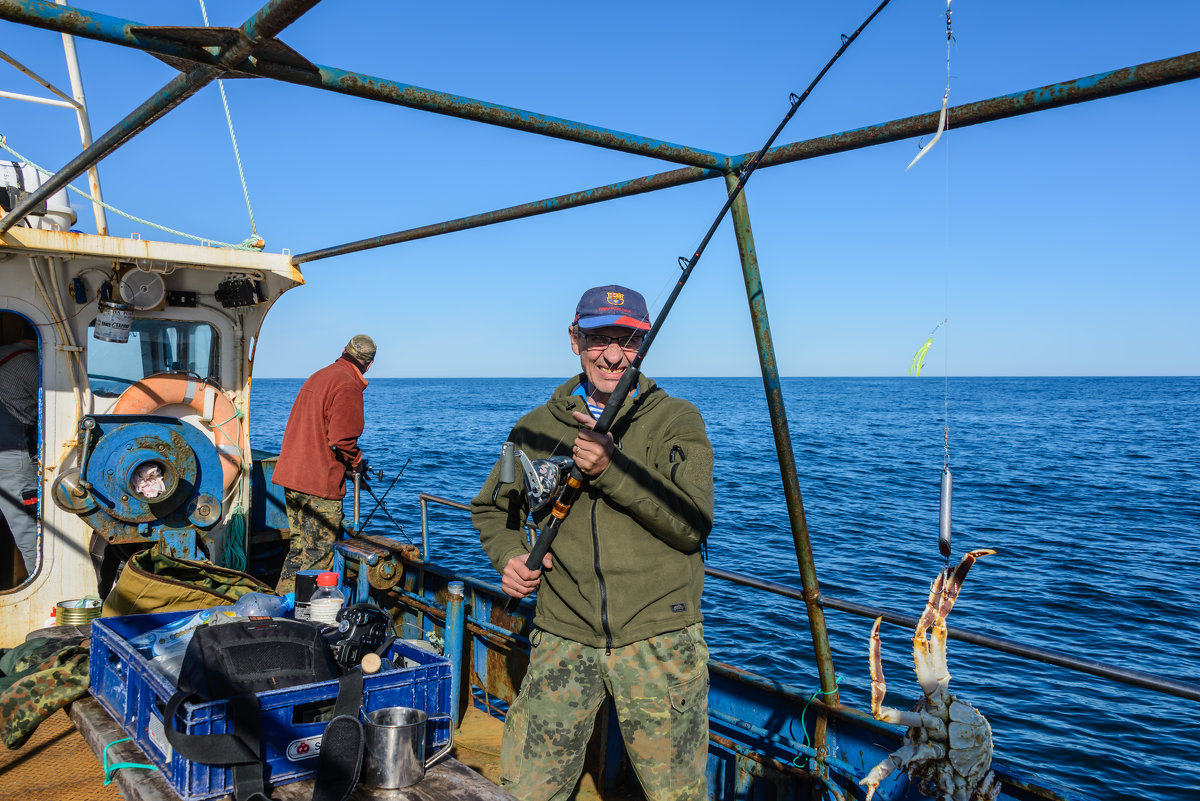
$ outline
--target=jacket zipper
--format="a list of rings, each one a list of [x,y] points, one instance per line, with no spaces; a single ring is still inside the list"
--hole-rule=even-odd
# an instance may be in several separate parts
[[[605,655],[611,655],[612,643],[611,631],[608,620],[607,609],[607,592],[600,564],[599,541],[596,512],[599,501],[593,500],[590,513],[593,543],[594,559],[594,569],[598,580],[600,595],[600,608],[601,622],[605,635]]]

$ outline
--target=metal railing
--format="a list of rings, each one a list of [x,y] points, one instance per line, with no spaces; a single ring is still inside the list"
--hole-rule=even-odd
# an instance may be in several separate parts
[[[1127,685],[1200,702],[1200,685],[1146,672],[1123,668],[1100,661],[1077,657],[1058,651],[1027,645],[1008,639],[974,632],[957,627],[947,626],[949,639],[981,646],[996,651],[1112,680]],[[799,588],[707,565],[704,572],[708,576],[794,600],[803,603],[803,591]],[[879,617],[889,623],[915,629],[919,618],[821,594],[819,601],[822,607],[872,619]],[[421,529],[425,557],[428,561],[428,503],[434,503],[463,511],[470,511],[469,505],[427,493],[420,493]],[[527,523],[526,528],[536,535],[536,529]]]

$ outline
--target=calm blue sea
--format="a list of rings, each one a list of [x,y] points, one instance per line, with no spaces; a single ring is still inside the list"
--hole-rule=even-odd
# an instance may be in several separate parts
[[[937,551],[939,492],[946,424],[954,485],[954,551],[990,546],[999,552],[976,563],[950,620],[952,625],[1119,666],[1200,683],[1200,378],[794,379],[782,384],[822,594],[917,616],[924,607],[930,582],[943,563]],[[1200,760],[1196,755],[1198,704],[951,641],[952,690],[982,710],[993,726],[997,761],[1042,778],[1045,782],[1103,799],[1194,799],[1200,796]],[[367,427],[362,443],[373,465],[392,475],[412,459],[386,505],[419,543],[418,491],[467,502],[478,489],[518,415],[546,399],[558,379],[374,379],[366,392]],[[760,379],[661,379],[666,391],[692,400],[705,415],[716,454],[717,518],[707,557],[716,566],[798,586],[800,582]],[[817,689],[805,612],[800,604],[711,579],[706,588],[706,630],[713,657],[805,689]],[[868,705],[867,619],[829,610],[826,615],[845,702]],[[432,511],[430,558],[494,581],[464,512]],[[256,380],[252,402],[255,447],[276,450],[300,380]],[[911,632],[887,625],[882,630],[890,704],[907,707],[919,692],[911,670]]]

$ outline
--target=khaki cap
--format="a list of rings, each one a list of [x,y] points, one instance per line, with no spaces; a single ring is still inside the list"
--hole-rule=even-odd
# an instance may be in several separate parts
[[[363,363],[369,363],[373,361],[375,357],[377,349],[375,342],[368,335],[362,334],[353,336],[343,351],[348,355]]]

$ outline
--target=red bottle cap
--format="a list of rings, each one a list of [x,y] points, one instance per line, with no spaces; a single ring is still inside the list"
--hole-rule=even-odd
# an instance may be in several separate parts
[[[317,586],[326,587],[336,586],[339,582],[339,574],[331,571],[319,573],[316,580]]]

